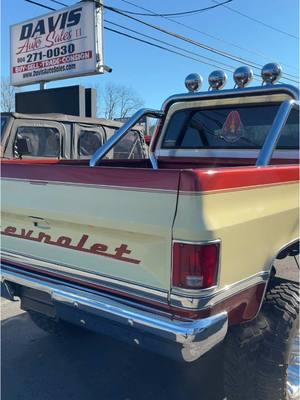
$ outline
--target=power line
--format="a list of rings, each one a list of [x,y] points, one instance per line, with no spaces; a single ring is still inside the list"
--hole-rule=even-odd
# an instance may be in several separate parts
[[[105,19],[105,22],[118,27],[126,30],[155,41],[163,44],[173,48],[179,50],[183,51],[194,56],[200,57],[202,59],[197,59],[198,62],[201,62],[219,69],[221,63],[222,64],[225,68],[223,69],[229,72],[233,72],[235,68],[231,65],[230,65],[223,63],[218,62],[218,61],[201,55],[191,51],[181,48],[183,47],[176,46],[165,41],[155,38],[152,36],[145,34],[144,34],[133,29],[127,27]],[[203,59],[211,61],[209,64],[208,62],[204,62]],[[212,62],[218,63],[216,64],[210,63]],[[193,60],[195,60],[194,57]]]
[[[210,0],[213,2],[222,6],[239,15],[252,21],[262,25],[268,28],[278,32],[285,35],[299,40],[299,37],[295,35],[289,33],[271,25],[264,22],[248,15],[241,12],[229,6],[219,3],[215,0]]]
[[[108,9],[117,13],[125,16],[129,18],[137,21],[147,26],[153,27],[153,28],[168,34],[189,42],[194,43],[200,47],[204,46],[209,48],[209,46],[204,45],[200,43],[196,42],[191,39],[176,34],[172,32],[169,32],[162,28],[148,23],[126,14],[113,8],[114,7],[104,6],[104,8]],[[126,36],[130,38],[153,46],[159,48],[163,49],[169,52],[177,54],[187,58],[193,59],[195,61],[199,62],[216,67],[216,65],[202,61],[193,58],[178,52],[175,52],[162,46],[156,45],[152,43],[146,41],[109,28],[103,28],[109,30],[120,35]],[[56,11],[54,9],[32,0],[24,0],[26,1],[45,8],[50,9]],[[284,78],[284,79],[292,81],[297,83],[296,81],[288,78]],[[186,52],[190,52],[186,50],[181,48],[179,48]],[[159,40],[152,37],[153,40],[159,41]],[[255,68],[259,68],[252,65],[249,65]],[[224,69],[231,72],[233,70]],[[66,4],[61,3],[62,5],[67,6]],[[122,28],[127,29],[126,26]],[[204,56],[197,55],[197,56],[204,57]],[[223,65],[227,65],[224,62]],[[138,34],[143,35],[138,32]],[[235,68],[230,66],[228,67]],[[50,0],[53,1],[55,0]],[[178,46],[173,46],[176,47]],[[216,50],[218,49],[213,49]]]
[[[212,66],[218,68],[218,65],[213,64],[209,63],[206,62],[184,54],[177,51],[172,50],[156,44],[133,36],[107,27],[104,27],[104,29],[126,37],[152,46],[169,52],[175,54],[179,55],[188,59]],[[192,54],[197,55],[197,54],[181,48],[177,46],[171,45],[166,42],[154,38],[148,35],[143,34],[131,29],[115,23],[106,20],[106,22],[120,27],[136,33],[142,36],[150,38],[159,42],[164,43],[174,48],[180,49],[188,53]],[[26,1],[47,9],[56,10],[53,8],[51,8],[43,4],[35,2],[32,0],[24,0]],[[228,66],[228,67],[233,69],[228,69],[224,68],[225,71],[232,72],[234,69],[234,67]],[[63,4],[61,4],[65,6],[67,5]],[[53,1],[55,0],[50,0]]]
[[[25,0],[26,2],[31,3],[38,6],[49,10],[56,11],[54,8],[50,7],[45,5],[32,0]]]
[[[170,34],[182,40],[188,41],[189,43],[193,44],[220,55],[245,64],[252,67],[252,68],[261,69],[261,65],[230,54],[231,53],[224,52],[193,40],[177,34],[172,32],[169,32],[160,27],[153,25],[129,15],[119,9],[115,9],[114,7],[104,6],[104,8],[108,9],[115,12],[127,17],[128,18],[135,20],[145,25],[161,31],[167,34]],[[299,79],[295,76],[287,73],[285,74],[292,78],[285,77],[283,79],[296,83],[299,81],[291,78]],[[56,0],[50,0],[50,1],[58,3],[64,6],[68,6],[63,3]],[[36,4],[41,6],[40,2]],[[50,7],[45,6],[46,9]],[[32,2],[32,0],[29,1]],[[28,1],[30,0],[25,0]]]
[[[235,56],[227,52],[222,51],[210,46],[179,34],[169,31],[159,26],[151,24],[135,17],[127,14],[116,9],[114,7],[104,6],[104,8],[138,22],[144,25],[152,28],[164,33],[168,35],[184,41],[188,43],[204,49],[206,50],[222,56],[238,62],[241,62],[253,68],[262,69],[260,65],[237,56]],[[295,83],[299,83],[296,80],[286,77],[283,78],[287,80]]]
[[[142,13],[134,12],[126,10],[118,9],[120,11],[130,14],[140,16],[144,16],[173,17],[184,16],[195,15],[218,7],[229,3],[233,1],[234,0],[227,0],[223,2],[215,5],[199,9],[181,12],[173,13],[161,13],[163,14],[156,13],[158,14],[152,13]],[[55,0],[50,0],[53,1]]]
[[[171,53],[176,54],[188,59],[204,64],[212,66],[217,67],[217,66],[206,62],[195,58],[184,54],[177,51],[172,50],[160,45],[155,44],[143,39],[138,38],[133,36],[116,30],[111,28],[105,27],[104,28],[104,29],[129,38],[138,41],[152,46],[166,51]],[[223,69],[229,72],[233,72],[234,68],[230,70],[225,68]]]
[[[68,7],[68,5],[61,2],[57,0],[50,0],[50,1],[59,5],[61,5],[67,7]],[[221,4],[219,5],[221,5],[225,4],[223,3]]]
[[[213,39],[229,45],[256,55],[260,57],[262,57],[268,60],[274,58],[270,56],[262,53],[258,51],[247,48],[244,47],[223,39],[214,35],[208,33],[200,30],[192,26],[183,23],[168,17],[161,17],[176,24],[188,29],[199,33],[205,36],[209,37]],[[119,0],[125,3],[131,5],[139,9],[150,12],[154,15],[156,15],[156,12],[148,8],[143,7],[131,2],[132,1],[126,0]],[[298,71],[298,68],[292,66],[285,63],[281,63],[281,65],[296,70],[294,71]],[[298,79],[296,76],[285,72],[285,74]]]

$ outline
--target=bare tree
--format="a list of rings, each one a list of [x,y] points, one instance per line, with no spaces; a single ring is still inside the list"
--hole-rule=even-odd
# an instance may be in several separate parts
[[[1,111],[4,112],[9,112],[14,111],[15,107],[15,95],[16,91],[15,88],[10,85],[10,83],[9,78],[5,77],[1,77]]]
[[[118,88],[116,85],[112,84],[108,84],[105,89],[104,100],[104,107],[105,118],[112,119],[116,117],[117,117],[117,110],[119,101]]]
[[[133,112],[142,107],[144,103],[142,99],[135,93],[135,91],[130,88],[123,86],[122,85],[119,89],[119,112],[120,118],[125,118],[132,115]]]
[[[143,105],[143,101],[134,90],[128,87],[112,83],[106,85],[104,93],[97,86],[98,96],[98,109],[100,108],[101,113],[104,117],[109,119],[120,118],[125,118],[131,116],[131,114]]]

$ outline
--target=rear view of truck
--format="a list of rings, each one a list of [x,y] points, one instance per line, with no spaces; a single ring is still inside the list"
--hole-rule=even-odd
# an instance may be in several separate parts
[[[2,295],[12,299],[16,296],[21,298],[21,305],[39,326],[50,331],[61,331],[69,323],[107,334],[174,358],[190,362],[196,360],[225,339],[226,390],[230,399],[240,399],[242,385],[254,386],[245,370],[245,365],[253,371],[271,362],[261,348],[268,350],[269,337],[274,331],[273,292],[283,293],[293,310],[287,333],[288,340],[294,343],[296,335],[298,291],[295,285],[273,281],[275,271],[273,265],[274,259],[297,254],[299,239],[298,228],[299,180],[298,154],[299,148],[299,117],[298,90],[292,86],[271,84],[276,80],[276,66],[268,66],[263,73],[266,86],[245,88],[251,75],[246,67],[235,76],[239,89],[221,90],[225,77],[219,72],[210,78],[211,91],[171,96],[160,110],[141,110],[94,154],[88,166],[85,161],[49,163],[3,161],[2,169]],[[152,139],[149,159],[131,160],[110,160],[105,157],[144,115],[158,118],[157,131]],[[298,390],[299,385],[287,377],[288,368],[297,368],[297,362],[287,360],[280,372],[286,379],[271,384],[285,393]],[[249,398],[280,399],[286,397],[274,397],[274,390],[266,394],[257,386],[255,394],[249,390]],[[187,82],[187,88],[197,89],[197,77],[193,76]],[[290,347],[284,351],[284,359],[294,359]],[[236,370],[236,380],[232,379],[232,368]],[[239,358],[244,364],[244,369],[239,368]],[[261,385],[261,377],[253,379]],[[248,354],[255,354],[256,362]],[[236,361],[232,354],[240,354]],[[273,360],[276,369],[279,362]]]

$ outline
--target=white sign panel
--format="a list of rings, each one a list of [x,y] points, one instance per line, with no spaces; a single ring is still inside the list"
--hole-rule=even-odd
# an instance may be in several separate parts
[[[16,25],[11,26],[11,84],[16,87],[30,84],[93,74],[104,73],[102,44],[103,16],[102,7],[97,6],[94,1],[87,1],[75,5]]]

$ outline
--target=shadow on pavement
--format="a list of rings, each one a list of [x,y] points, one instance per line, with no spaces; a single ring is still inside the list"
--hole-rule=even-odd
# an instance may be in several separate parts
[[[74,330],[74,334],[62,337],[51,336],[36,328],[25,313],[2,321],[2,400],[9,400],[101,400],[195,400],[222,400],[222,369],[221,358],[218,350],[212,352],[196,364],[179,364],[153,354],[87,331]]]

